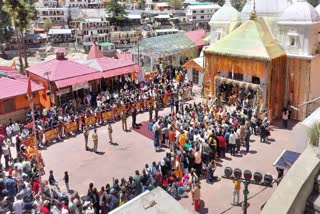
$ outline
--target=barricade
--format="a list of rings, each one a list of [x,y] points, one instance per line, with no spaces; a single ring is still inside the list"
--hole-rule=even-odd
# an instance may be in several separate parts
[[[104,122],[110,120],[112,120],[112,111],[105,111],[103,112],[102,113],[102,121]]]
[[[78,129],[78,125],[77,121],[73,121],[65,125],[65,134],[70,134],[68,133],[74,132]]]
[[[90,115],[86,117],[85,120],[85,125],[87,126],[94,125],[96,123],[96,119],[94,115]]]
[[[98,122],[103,122],[112,120],[121,115],[122,111],[126,110],[127,114],[131,114],[132,107],[134,104],[137,111],[147,109],[150,105],[154,107],[155,102],[154,98],[150,98],[146,100],[141,100],[133,104],[122,105],[111,109],[113,110],[96,112],[96,117],[93,115],[89,115],[84,119],[84,125],[83,123],[83,118],[81,117],[76,120],[71,122],[67,124],[61,123],[56,127],[50,128],[39,132],[39,139],[41,142],[44,136],[47,143],[48,142],[66,134],[73,132],[77,132],[76,131],[81,129],[83,125],[87,126],[94,125]],[[27,140],[23,141],[24,146],[35,145],[34,134],[30,134]],[[166,95],[159,98],[162,99],[164,105],[168,105],[170,100],[171,95]],[[191,100],[191,89],[184,91],[184,100]]]
[[[44,134],[46,142],[50,141],[57,138],[58,136],[58,131],[56,127],[52,128],[45,130]]]

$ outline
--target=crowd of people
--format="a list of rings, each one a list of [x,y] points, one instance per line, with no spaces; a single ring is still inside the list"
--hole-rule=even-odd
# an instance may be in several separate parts
[[[17,122],[9,121],[6,130],[7,135],[1,146],[1,154],[5,159],[5,167],[1,166],[0,183],[0,212],[14,210],[16,214],[25,213],[101,213],[107,213],[145,191],[160,187],[164,189],[176,199],[187,196],[190,191],[192,197],[195,210],[199,210],[201,198],[200,189],[201,191],[200,180],[204,176],[207,183],[212,184],[218,179],[214,175],[217,159],[226,157],[226,152],[236,156],[240,151],[241,145],[245,147],[247,154],[250,150],[250,135],[255,134],[260,134],[262,143],[270,135],[269,122],[266,118],[262,118],[253,110],[250,104],[239,98],[237,105],[227,107],[217,104],[210,98],[207,104],[202,103],[184,104],[184,93],[186,89],[192,89],[192,83],[184,83],[184,72],[178,72],[174,84],[171,72],[164,72],[152,80],[139,85],[127,81],[119,82],[115,91],[105,90],[94,96],[88,94],[82,99],[76,98],[68,104],[58,108],[44,109],[35,109],[35,123],[38,134],[44,129],[84,117],[89,114],[94,114],[102,110],[112,110],[124,104],[134,105],[137,100],[145,103],[148,98],[154,98],[154,105],[144,104],[140,111],[149,111],[149,130],[153,132],[155,150],[160,151],[161,146],[170,149],[162,160],[153,162],[150,166],[146,164],[142,171],[136,170],[134,175],[126,179],[116,179],[111,183],[99,188],[90,183],[87,194],[81,198],[77,192],[70,194],[62,192],[54,177],[54,173],[50,170],[47,182],[44,178],[44,163],[35,145],[26,145],[22,142],[32,133],[32,118],[29,113],[26,125],[21,125]],[[161,95],[170,95],[169,103],[171,113],[164,117],[158,116],[158,111],[165,106]],[[137,109],[133,108],[132,113],[125,110],[119,115],[114,115],[110,122],[125,118],[130,114],[134,115]],[[13,159],[10,150],[13,136],[16,138],[17,157]],[[69,191],[69,179],[68,172],[65,172],[64,179],[67,191]],[[88,132],[88,127],[81,125],[78,132]],[[41,137],[37,135],[37,145],[42,143]],[[112,128],[109,122],[108,132],[112,134]],[[63,138],[63,129],[58,137]],[[136,125],[133,119],[132,127]]]
[[[0,135],[0,161],[4,156],[4,166],[0,164],[0,213],[10,212],[21,213],[83,213],[97,213],[90,208],[96,209],[96,201],[93,203],[85,203],[90,197],[80,199],[77,194],[71,196],[66,193],[61,192],[54,178],[52,170],[50,171],[49,182],[45,181],[41,182],[40,177],[44,175],[44,163],[41,156],[41,152],[37,150],[46,144],[44,137],[43,131],[54,126],[59,130],[58,139],[63,139],[65,135],[62,124],[66,124],[76,120],[81,121],[88,115],[95,115],[97,123],[92,125],[95,126],[99,124],[97,113],[104,110],[114,110],[123,105],[134,105],[137,101],[143,103],[138,111],[151,110],[157,114],[160,109],[165,106],[163,96],[168,95],[178,103],[182,100],[182,92],[191,90],[192,84],[183,82],[185,73],[182,70],[176,69],[177,82],[174,84],[174,79],[171,75],[172,68],[168,67],[164,73],[155,76],[152,80],[137,84],[124,78],[114,84],[114,88],[102,90],[96,95],[87,94],[86,96],[80,99],[79,97],[60,107],[53,107],[49,109],[34,108],[34,122],[31,110],[27,113],[27,118],[25,122],[13,121],[10,119],[6,125],[4,136]],[[127,116],[134,113],[137,108],[132,108],[132,112],[123,109],[120,116],[113,114],[108,126],[110,143],[112,143],[111,132],[112,134],[112,128],[110,122],[120,119],[121,115]],[[107,213],[106,210],[111,210],[119,205],[111,195],[106,195],[102,202],[107,202],[109,208],[103,209],[103,205],[100,213]],[[123,198],[116,195],[118,201],[122,201],[120,204],[136,195],[135,191]],[[89,128],[80,122],[77,132],[81,133]],[[28,140],[31,134],[35,134],[36,138],[35,144],[30,144]],[[146,101],[151,98],[155,101],[151,105],[146,105]],[[16,150],[16,157],[14,158],[11,152],[13,145]],[[66,172],[65,181],[68,190],[67,184],[69,179]],[[84,211],[79,211],[78,206],[83,205]],[[73,203],[77,210],[69,207]],[[132,183],[132,179],[129,178],[128,183]],[[36,131],[33,133],[34,127]]]

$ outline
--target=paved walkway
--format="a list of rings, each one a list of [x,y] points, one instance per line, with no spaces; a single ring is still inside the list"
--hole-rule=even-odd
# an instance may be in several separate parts
[[[127,133],[122,131],[121,124],[122,123],[118,122],[112,125],[114,131],[113,135],[114,141],[119,145],[115,146],[108,144],[107,126],[98,127],[99,143],[98,150],[102,154],[97,154],[84,150],[84,135],[78,135],[63,142],[52,145],[42,152],[44,157],[46,172],[53,170],[56,179],[64,191],[63,179],[64,171],[68,171],[70,178],[70,188],[76,190],[81,194],[86,194],[89,182],[93,182],[98,189],[108,183],[112,183],[112,178],[127,178],[134,173],[135,169],[142,170],[145,164],[161,160],[164,156],[166,152],[156,153],[151,140],[133,131]],[[269,172],[276,178],[277,173],[272,164],[284,149],[294,149],[295,145],[291,144],[292,135],[292,131],[280,129],[275,126],[268,143],[258,143],[258,137],[254,136],[250,147],[251,151],[248,155],[243,154],[234,158],[227,154],[227,158],[218,163],[218,167],[215,174],[219,176],[223,175],[224,167],[229,166],[233,168],[238,167],[243,170],[248,169],[252,171]],[[232,207],[233,186],[232,181],[223,179],[213,185],[209,185],[202,181],[201,195],[204,205],[199,213],[241,213],[241,207]],[[258,213],[262,205],[268,200],[275,188],[265,188],[260,186],[250,185],[249,188],[250,206],[247,213]],[[191,197],[179,201],[179,202],[192,210]],[[149,118],[147,113],[137,115],[137,123],[145,121]],[[89,146],[93,146],[91,138],[93,131],[90,131]],[[159,114],[164,115],[168,113],[169,109],[167,108]],[[131,126],[131,118],[128,118],[128,125]],[[48,173],[43,177],[48,180]],[[196,100],[201,101],[200,96]],[[241,201],[243,198],[243,194],[241,194]]]

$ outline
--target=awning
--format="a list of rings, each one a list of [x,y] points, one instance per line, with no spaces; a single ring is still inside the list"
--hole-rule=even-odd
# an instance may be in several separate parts
[[[43,38],[38,34],[26,34],[25,38],[26,36],[26,39],[30,40],[30,39],[34,40],[41,39]]]
[[[139,72],[140,71],[140,67],[139,66],[135,64],[135,65],[128,66],[114,69],[101,73],[102,77],[104,78],[108,78],[112,77],[126,74],[135,72]]]
[[[113,46],[114,44],[115,43],[107,42],[101,42],[103,43],[98,43],[98,46],[106,47],[109,46]]]
[[[94,80],[102,78],[102,74],[97,72],[97,73],[90,74],[74,77],[61,80],[54,81],[57,87],[58,88],[62,88],[76,84],[77,84]]]

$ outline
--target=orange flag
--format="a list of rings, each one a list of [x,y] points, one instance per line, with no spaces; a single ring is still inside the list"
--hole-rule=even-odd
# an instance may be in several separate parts
[[[29,100],[32,100],[32,94],[31,81],[29,77],[28,82],[27,95]]]

